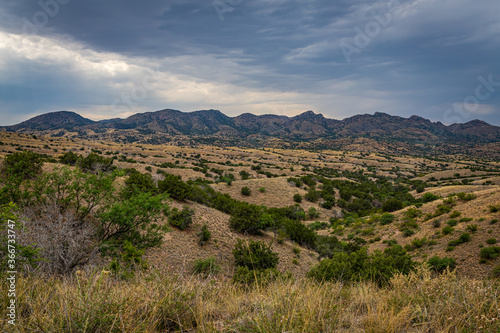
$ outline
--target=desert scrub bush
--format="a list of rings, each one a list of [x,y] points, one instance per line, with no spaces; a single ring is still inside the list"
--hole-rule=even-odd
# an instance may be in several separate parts
[[[464,232],[464,233],[461,234],[457,240],[455,240],[448,242],[448,246],[454,247],[465,243],[470,241],[472,237],[469,233]]]
[[[251,190],[251,189],[245,186],[246,187],[242,187],[241,190],[241,194],[245,196],[250,196],[252,191]]]
[[[100,250],[103,255],[112,255],[121,249],[125,241],[128,241],[139,250],[143,250],[152,247],[158,246],[162,243],[165,232],[169,230],[167,226],[161,223],[161,216],[167,205],[163,203],[167,198],[162,195],[155,196],[149,193],[141,193],[127,200],[123,200],[117,203],[112,204],[108,208],[98,215],[98,231],[97,233],[101,243]]]
[[[260,194],[261,193],[265,193],[266,192],[266,188],[262,187],[260,188],[259,189]]]
[[[450,213],[449,217],[453,219],[454,218],[460,217],[461,216],[461,212],[460,212],[456,210],[454,210],[454,211]]]
[[[250,205],[245,203],[238,203],[233,206],[233,210],[230,218],[229,223],[231,230],[242,233],[257,234],[261,233],[261,221],[262,213],[260,208],[255,206]]]
[[[500,211],[500,205],[490,205],[488,206],[489,208],[490,213],[495,213]]]
[[[9,178],[16,178],[22,180],[34,179],[41,173],[43,164],[43,160],[39,154],[29,151],[24,151],[20,152],[15,152],[6,156],[3,161],[1,167],[1,172],[4,177]]]
[[[278,254],[272,251],[271,247],[271,243],[267,245],[263,242],[259,241],[253,241],[245,242],[239,239],[233,250],[233,254],[237,268],[232,279],[234,283],[249,285],[253,284],[264,285],[276,280],[283,280],[291,278],[291,274],[283,274],[276,269],[276,267],[279,261]]]
[[[69,151],[59,157],[59,161],[63,164],[72,166],[76,165],[80,157],[81,156],[71,151]]]
[[[449,206],[445,205],[438,205],[435,212],[434,212],[433,216],[436,217],[450,212],[451,210],[451,208]]]
[[[399,200],[395,198],[392,198],[385,201],[382,206],[382,210],[385,212],[393,212],[399,210],[403,208],[403,203]]]
[[[163,175],[163,179],[158,181],[158,188],[159,192],[167,194],[172,198],[176,200],[182,201],[187,200],[191,193],[191,187],[183,181],[182,181],[180,176],[172,175],[173,174],[168,174],[159,169],[158,170],[159,174]]]
[[[155,183],[151,174],[147,173],[144,174],[137,171],[132,171],[128,177],[125,181],[125,186],[122,190],[121,194],[123,198],[128,198],[141,192],[145,192],[155,194],[158,192],[158,188],[156,187]]]
[[[206,276],[210,276],[215,275],[221,272],[221,268],[217,261],[215,257],[212,256],[204,260],[202,259],[196,259],[194,262],[194,273]]]
[[[211,233],[209,230],[207,224],[203,225],[199,233],[198,234],[199,241],[199,245],[202,246],[206,243],[211,239]]]
[[[113,165],[114,158],[107,158],[95,153],[91,153],[84,158],[79,158],[76,165],[84,172],[90,172],[96,174],[103,172],[108,172],[113,170]]]
[[[480,256],[482,259],[491,260],[492,260],[500,256],[500,247],[496,246],[492,246],[488,247],[485,247],[480,250]]]
[[[432,193],[428,192],[422,196],[422,202],[425,203],[431,202],[436,200],[440,198],[440,197]]]
[[[376,250],[373,254],[369,256],[366,248],[362,248],[354,252],[349,253],[343,252],[334,253],[330,259],[324,259],[310,270],[307,275],[311,278],[319,282],[330,281],[343,281],[348,282],[368,280],[374,281],[380,285],[385,285],[395,273],[407,274],[414,268],[415,264],[411,258],[401,246],[396,245],[386,248],[383,252]]]
[[[310,207],[308,210],[308,217],[311,219],[318,218],[320,214],[319,213],[315,207]]]
[[[497,243],[497,239],[495,238],[491,238],[487,240],[486,243],[492,245]]]
[[[170,225],[177,228],[181,230],[185,230],[191,226],[192,222],[192,217],[194,213],[194,211],[187,206],[183,206],[182,210],[176,209],[178,208],[173,208],[171,212],[169,214],[168,218]]]
[[[447,269],[453,270],[456,266],[456,260],[452,258],[448,257],[441,258],[438,256],[434,256],[434,257],[429,258],[428,263],[431,269],[432,270],[436,272],[441,273],[445,271]]]
[[[477,198],[477,195],[471,193],[459,192],[461,193],[457,193],[457,197],[461,200],[465,201],[469,201],[473,200]]]
[[[469,222],[473,220],[473,218],[469,218],[466,217],[462,218],[458,221],[461,222]]]
[[[414,208],[411,207],[402,214],[407,218],[416,218],[421,216],[422,215],[422,211],[418,209]]]
[[[318,192],[316,190],[312,189],[310,189],[306,194],[304,197],[305,199],[306,200],[310,202],[316,202],[319,198],[320,197]]]
[[[312,230],[322,230],[329,229],[327,228],[331,225],[329,223],[325,222],[316,221],[308,225],[308,227]]]
[[[458,221],[454,219],[452,219],[446,222],[448,226],[454,227],[455,226],[458,224]]]
[[[386,214],[388,213],[384,214],[383,214],[380,219],[380,224],[382,225],[386,225],[391,223],[395,220],[395,216],[391,214]]]
[[[302,201],[302,195],[301,195],[297,193],[293,195],[293,200],[298,203],[301,203]]]
[[[477,224],[470,224],[472,225],[468,225],[466,228],[466,230],[471,232],[474,233],[478,230],[478,228]]]

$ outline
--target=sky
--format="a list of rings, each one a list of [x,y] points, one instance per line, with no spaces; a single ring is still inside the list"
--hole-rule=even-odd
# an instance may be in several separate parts
[[[500,126],[500,0],[386,0],[372,1],[350,0],[98,0],[0,0],[0,125],[11,125],[43,113],[62,110],[74,111],[93,120],[127,117],[135,113],[168,109],[187,111],[217,109],[232,117],[244,113],[294,115],[310,110],[329,118],[342,119],[358,114],[381,112],[404,117],[416,115],[446,124],[461,123],[477,119]]]

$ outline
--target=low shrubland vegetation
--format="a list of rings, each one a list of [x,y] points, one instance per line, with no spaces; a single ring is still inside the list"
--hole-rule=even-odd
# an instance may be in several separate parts
[[[116,157],[107,158],[95,150],[85,157],[69,151],[60,157],[60,163],[42,171],[45,157],[29,152],[17,152],[6,157],[1,167],[0,218],[17,221],[19,240],[17,247],[19,263],[18,288],[19,332],[37,331],[56,332],[154,332],[177,331],[305,332],[368,331],[495,331],[498,327],[498,281],[456,278],[457,261],[453,258],[434,256],[419,264],[410,256],[437,243],[435,239],[444,238],[450,249],[469,242],[486,228],[471,223],[462,229],[458,222],[470,222],[471,218],[456,220],[461,214],[451,209],[458,203],[477,199],[475,195],[459,193],[439,201],[435,211],[425,215],[421,205],[442,198],[427,191],[419,200],[409,194],[410,189],[425,191],[425,184],[398,176],[393,180],[373,174],[369,177],[361,171],[343,172],[326,168],[315,168],[307,175],[288,178],[288,183],[307,193],[286,196],[293,205],[273,208],[237,200],[210,187],[213,181],[200,179],[185,181],[158,168],[153,175],[151,167],[145,174],[131,168],[119,170],[112,164]],[[147,250],[161,246],[169,225],[185,235],[193,235],[197,250],[213,246],[208,225],[193,223],[193,202],[216,209],[229,215],[229,227],[241,237],[232,250],[234,260],[228,270],[221,258],[205,255],[190,263],[189,270],[156,269],[143,258]],[[419,232],[423,222],[430,219],[437,229],[441,218],[447,225],[433,237],[411,237],[403,248],[393,239],[384,239],[385,249],[368,252],[368,245],[383,239],[378,227],[391,228],[407,237]],[[315,255],[320,261],[310,269],[305,278],[293,278],[292,273],[278,270],[280,259],[273,242],[283,245],[286,238],[292,243],[288,251],[294,269],[304,269],[304,258]],[[235,175],[221,169],[209,168],[200,161],[200,170],[210,170],[217,175],[209,179],[231,185]],[[488,246],[475,253],[483,263],[493,263],[500,254],[499,246]],[[266,164],[252,165],[251,170],[271,178],[278,176],[261,168]],[[274,241],[255,241],[243,235],[271,237],[263,232],[274,232]],[[8,254],[3,224],[0,251],[3,259]],[[324,212],[336,206],[342,210],[341,217],[332,217]],[[250,187],[234,188],[245,197],[251,195]],[[262,187],[250,198],[267,196],[266,188]],[[243,181],[253,176],[245,170],[238,173]],[[170,209],[172,199],[180,202],[184,207]],[[326,220],[304,224],[307,220],[326,216]],[[464,230],[455,240],[452,233],[458,224],[457,230]],[[4,292],[0,300],[5,306],[9,301]],[[492,278],[500,275],[498,267],[492,270]],[[354,181],[327,178],[344,176]],[[497,240],[491,237],[486,244],[495,245]],[[8,324],[2,320],[2,329],[8,332]],[[328,229],[332,230],[319,235],[314,231]],[[2,288],[7,287],[6,280],[2,275]],[[238,166],[232,161],[220,165]],[[2,260],[2,274],[7,268]],[[6,305],[0,313],[5,318]],[[177,161],[171,165],[179,168]]]

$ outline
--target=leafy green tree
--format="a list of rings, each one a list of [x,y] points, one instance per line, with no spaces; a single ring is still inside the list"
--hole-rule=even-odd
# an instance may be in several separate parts
[[[41,175],[32,185],[30,196],[31,203],[37,205],[43,205],[49,203],[54,203],[59,207],[62,212],[70,209],[74,209],[79,219],[82,221],[99,207],[104,207],[109,204],[115,191],[113,183],[116,178],[121,173],[99,174],[84,173],[78,169],[71,169],[68,167],[64,166],[59,168],[55,168],[53,172]]]
[[[24,200],[25,188],[29,186],[28,182],[34,179],[40,175],[42,170],[43,162],[42,158],[37,154],[30,151],[23,151],[21,152],[16,152],[6,156],[1,165],[1,178],[2,186],[0,189],[0,204],[8,204],[9,202],[20,203],[21,200]]]
[[[160,245],[163,239],[164,234],[168,229],[161,221],[160,216],[165,207],[164,201],[167,197],[160,195],[155,196],[150,193],[141,193],[128,199],[112,204],[98,216],[98,236],[101,242],[101,252],[105,255],[115,255],[121,251],[125,241],[129,241],[133,246],[140,250]]]

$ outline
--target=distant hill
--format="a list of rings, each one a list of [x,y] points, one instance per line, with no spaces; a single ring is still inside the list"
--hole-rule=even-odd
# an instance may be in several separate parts
[[[35,117],[16,125],[4,127],[9,131],[30,130],[35,131],[39,131],[63,129],[69,130],[78,127],[89,125],[95,123],[95,122],[89,119],[85,118],[74,112],[68,111],[60,111],[43,114]]]
[[[37,132],[50,131],[53,135],[57,130],[59,135],[64,132],[76,132],[82,136],[106,135],[119,141],[124,136],[133,141],[151,141],[151,136],[156,135],[206,137],[210,137],[214,140],[223,138],[237,142],[263,141],[273,139],[278,139],[284,142],[306,142],[321,141],[323,146],[331,144],[332,140],[352,140],[358,138],[364,138],[383,142],[407,145],[434,146],[445,143],[455,145],[478,143],[487,144],[500,142],[500,128],[479,120],[475,120],[462,124],[445,125],[440,122],[433,122],[418,116],[407,118],[380,113],[357,115],[341,120],[329,119],[312,111],[308,111],[293,117],[278,115],[255,115],[247,113],[234,117],[229,117],[217,110],[205,110],[190,112],[182,112],[178,110],[167,109],[153,112],[139,113],[124,119],[116,118],[96,122],[69,111],[52,112],[35,117],[14,126],[3,126],[1,130],[21,132]]]

